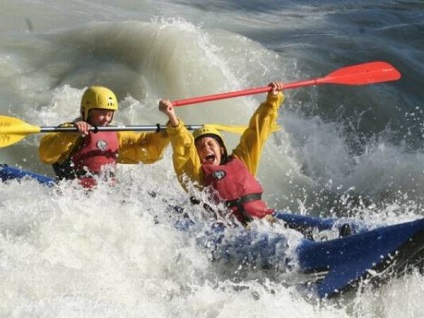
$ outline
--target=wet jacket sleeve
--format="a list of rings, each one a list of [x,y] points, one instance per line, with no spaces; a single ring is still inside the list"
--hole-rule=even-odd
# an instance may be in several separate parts
[[[282,92],[280,92],[276,95],[269,93],[265,102],[260,105],[251,117],[248,128],[242,135],[239,143],[232,153],[245,163],[252,175],[256,176],[261,154],[262,152],[265,141],[269,138],[270,134],[278,128],[277,124],[278,110],[284,100],[284,96]]]
[[[173,151],[172,157],[173,161],[174,169],[177,175],[179,181],[184,189],[187,191],[186,185],[188,180],[197,184],[202,184],[201,163],[195,147],[193,135],[185,128],[183,120],[179,119],[179,125],[176,127],[172,127],[168,122],[167,127],[167,131],[170,138]]]
[[[136,164],[140,162],[147,164],[154,163],[162,158],[165,150],[170,141],[170,140],[165,130],[158,133],[154,132],[141,133],[133,132],[118,132],[119,146],[119,152],[118,163],[131,164]]]
[[[43,136],[40,141],[39,148],[39,157],[42,162],[48,164],[61,163],[67,159],[71,153],[80,135],[79,133],[64,133],[59,132],[57,133],[50,133]],[[73,124],[65,124],[60,127],[71,127]]]

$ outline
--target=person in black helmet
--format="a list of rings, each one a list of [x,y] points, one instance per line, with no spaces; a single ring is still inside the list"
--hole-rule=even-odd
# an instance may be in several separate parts
[[[257,172],[258,165],[264,143],[277,126],[278,109],[285,99],[282,92],[283,84],[279,82],[272,82],[265,102],[261,103],[251,118],[249,125],[242,135],[239,143],[230,155],[227,149],[223,137],[215,127],[208,125],[191,133],[184,127],[183,121],[176,116],[174,107],[169,99],[162,99],[159,103],[159,110],[168,116],[167,130],[173,149],[173,164],[179,180],[184,189],[188,189],[186,180],[193,182],[201,189],[208,188],[213,201],[224,202],[227,208],[241,223],[246,224],[254,218],[263,218],[274,213],[261,198],[263,191],[262,187],[255,177]]]

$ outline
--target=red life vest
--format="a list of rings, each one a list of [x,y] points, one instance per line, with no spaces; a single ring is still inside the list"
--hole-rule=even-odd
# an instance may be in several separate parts
[[[73,165],[73,169],[76,173],[77,177],[81,180],[81,184],[85,187],[90,188],[96,184],[95,180],[89,176],[86,176],[87,172],[90,174],[98,175],[104,172],[108,172],[109,174],[113,174],[113,170],[115,169],[118,155],[119,145],[118,137],[116,132],[110,132],[105,131],[101,132],[89,132],[88,135],[83,138],[83,141],[79,148],[72,154],[71,159]]]
[[[263,192],[263,188],[257,180],[249,171],[244,163],[236,157],[230,156],[229,160],[224,165],[202,165],[202,169],[205,176],[205,186],[209,186],[217,192],[219,198],[214,198],[217,200],[223,200],[232,211],[238,220],[243,223],[250,221],[253,217],[258,218],[262,218],[269,214],[273,214],[273,210],[268,208],[265,202],[260,199]]]

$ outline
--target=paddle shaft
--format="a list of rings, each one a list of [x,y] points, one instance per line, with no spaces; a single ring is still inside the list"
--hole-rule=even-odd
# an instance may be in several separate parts
[[[283,89],[291,89],[301,87],[312,86],[322,84],[357,85],[365,85],[382,82],[398,80],[402,75],[391,65],[389,63],[377,61],[344,67],[333,72],[324,77],[283,84]],[[271,86],[266,86],[225,93],[202,96],[174,101],[171,103],[175,106],[181,106],[205,102],[257,94],[267,92],[271,90]]]
[[[166,125],[155,124],[157,125],[153,125],[123,126],[121,127],[117,126],[95,127],[91,127],[89,131],[96,131],[94,132],[101,131],[157,131],[166,130]],[[78,131],[76,127],[40,127],[40,133],[61,132],[76,132]],[[195,130],[204,126],[202,125],[184,125],[189,130]]]
[[[17,118],[6,116],[0,116],[0,147],[6,147],[18,142],[30,134],[66,132],[78,132],[77,127],[72,126],[64,127],[52,126],[42,127],[31,125]],[[157,125],[140,125],[118,126],[112,126],[90,127],[89,131],[96,133],[101,131],[105,132],[134,131],[142,131],[159,132],[168,129],[166,125],[155,124]],[[230,132],[241,133],[245,130],[245,126],[225,125],[214,125],[220,129]],[[184,127],[188,130],[195,130],[204,127],[203,123],[198,125],[185,125]]]

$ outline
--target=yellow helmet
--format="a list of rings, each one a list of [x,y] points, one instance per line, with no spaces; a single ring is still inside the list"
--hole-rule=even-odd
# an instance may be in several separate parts
[[[115,111],[118,109],[118,104],[117,99],[114,93],[109,89],[105,87],[97,86],[92,86],[87,88],[84,93],[82,97],[81,104],[81,111],[83,115],[83,120],[87,122],[90,110],[95,109],[105,109]]]
[[[204,125],[203,127],[198,129],[193,132],[193,135],[195,142],[200,138],[209,136],[215,138],[224,149],[223,160],[221,161],[226,161],[228,157],[228,152],[223,137],[219,131],[212,125]]]

